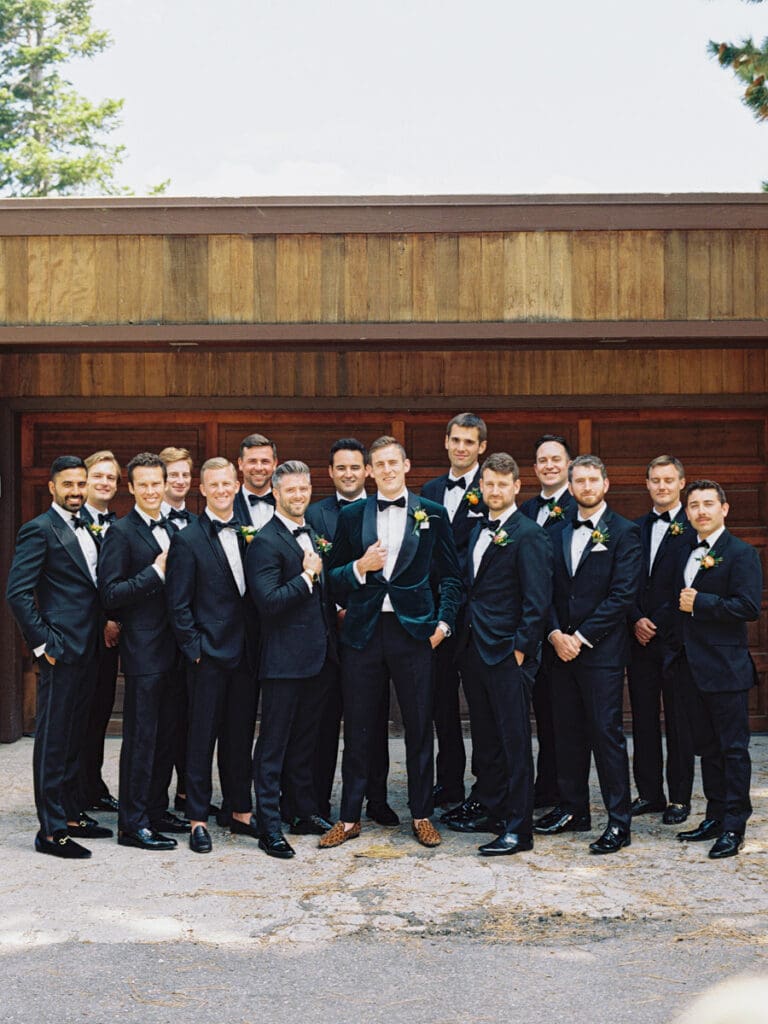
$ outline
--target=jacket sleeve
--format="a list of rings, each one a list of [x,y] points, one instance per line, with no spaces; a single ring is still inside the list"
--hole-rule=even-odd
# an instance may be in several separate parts
[[[757,550],[748,544],[743,548],[739,548],[730,570],[727,584],[729,593],[725,596],[698,591],[693,606],[693,615],[696,620],[728,623],[756,621],[759,617],[762,597],[762,571]]]
[[[196,624],[192,608],[192,604],[197,582],[197,561],[185,537],[185,531],[177,531],[171,540],[166,567],[165,591],[170,623],[179,645],[185,655],[191,662],[195,662],[201,657],[202,651],[201,633]]]
[[[44,644],[49,655],[58,659],[64,651],[63,643],[53,627],[44,620],[40,613],[35,598],[35,590],[43,573],[48,551],[48,545],[44,530],[37,521],[33,520],[21,526],[17,539],[16,549],[8,578],[6,595],[9,605],[27,643],[32,650]]]
[[[585,620],[578,625],[578,632],[595,647],[609,632],[618,626],[624,627],[627,613],[636,597],[641,570],[642,554],[639,529],[632,523],[629,528],[617,535],[612,574],[608,593]]]
[[[245,564],[245,573],[248,587],[256,607],[263,618],[271,618],[278,617],[288,610],[310,601],[312,597],[312,592],[302,574],[301,569],[288,580],[283,579],[286,568],[284,560],[274,545],[267,539],[258,534],[247,548]]]
[[[446,510],[441,506],[438,534],[434,556],[436,568],[435,577],[439,585],[440,595],[438,621],[444,621],[453,631],[455,627],[457,614],[461,605],[464,588],[461,577],[461,572],[451,524]]]
[[[143,599],[162,591],[164,582],[151,564],[145,567],[135,574],[131,576],[131,552],[127,534],[115,524],[107,532],[100,552],[99,569],[99,591],[102,604],[104,608],[111,611],[141,603]]]
[[[521,617],[515,633],[515,647],[530,657],[535,657],[538,653],[548,619],[552,600],[553,551],[551,541],[544,530],[538,527],[522,539],[521,549],[518,559],[518,567],[522,598]]]

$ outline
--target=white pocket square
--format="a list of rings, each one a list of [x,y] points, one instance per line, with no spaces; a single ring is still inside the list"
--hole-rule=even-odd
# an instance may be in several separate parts
[[[598,543],[591,548],[591,553],[607,551],[607,547],[602,543]]]

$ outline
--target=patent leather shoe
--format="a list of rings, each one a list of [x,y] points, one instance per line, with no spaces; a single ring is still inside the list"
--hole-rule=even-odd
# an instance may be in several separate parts
[[[737,855],[744,845],[744,838],[743,834],[731,831],[727,831],[720,836],[710,850],[708,854],[710,859],[721,859]]]
[[[513,832],[506,832],[501,834],[494,840],[479,847],[478,851],[481,856],[494,856],[511,855],[521,852],[533,850],[533,841],[531,837],[525,837]]]
[[[177,848],[177,842],[174,838],[163,835],[151,828],[143,828],[134,832],[118,831],[118,845],[153,851],[168,851]]]
[[[486,809],[482,803],[474,799],[470,796],[457,806],[443,813],[440,817],[441,822],[448,824],[452,821],[467,820],[478,817],[483,814],[487,813]]]
[[[589,814],[578,815],[558,805],[553,810],[534,821],[533,828],[534,834],[553,835],[569,831],[580,832],[586,832],[591,830],[591,819]]]
[[[448,787],[438,784],[433,788],[433,800],[435,807],[446,809],[454,808],[462,803],[464,799],[464,789]]]
[[[269,856],[281,859],[288,859],[295,856],[295,851],[287,841],[281,832],[264,833],[259,836],[258,843],[259,848]]]
[[[609,824],[606,828],[601,836],[594,842],[589,845],[590,852],[594,854],[611,854],[617,852],[624,847],[631,845],[631,836],[629,830],[622,828],[621,826]]]
[[[694,829],[677,833],[677,840],[685,842],[692,842],[705,841],[710,839],[714,839],[720,836],[722,832],[722,822],[716,819],[709,819],[705,819]]]
[[[450,820],[446,822],[448,828],[454,831],[466,833],[498,833],[504,830],[504,823],[500,821],[486,811],[472,818],[465,818]]]
[[[400,825],[400,820],[397,814],[387,803],[379,804],[368,802],[366,809],[366,817],[380,825],[387,827],[396,827]]]
[[[332,828],[332,823],[328,821],[319,815],[313,815],[306,819],[296,818],[291,822],[290,831],[292,835],[323,835]]]
[[[108,813],[115,813],[119,810],[118,800],[108,792],[107,794],[96,799],[89,805],[88,809]]]
[[[191,832],[189,840],[189,847],[192,852],[203,854],[211,852],[212,848],[212,843],[209,832],[206,827],[202,825],[197,825]]]
[[[255,819],[252,815],[249,822],[245,823],[232,816],[228,824],[232,834],[249,836],[258,840],[261,836]]]
[[[152,822],[152,826],[155,831],[169,832],[179,834],[188,834],[191,830],[191,824],[187,819],[181,818],[167,810],[158,820]]]
[[[52,839],[48,839],[39,832],[35,837],[34,846],[36,852],[53,856],[64,859],[87,859],[92,856],[92,852],[71,839],[68,833],[62,829],[53,833]]]
[[[650,813],[660,813],[666,810],[666,801],[663,799],[655,801],[648,800],[639,796],[632,802],[630,810],[631,816],[634,817]]]
[[[687,819],[690,813],[690,806],[687,804],[671,803],[666,807],[662,817],[663,824],[672,824],[676,825],[684,823]]]

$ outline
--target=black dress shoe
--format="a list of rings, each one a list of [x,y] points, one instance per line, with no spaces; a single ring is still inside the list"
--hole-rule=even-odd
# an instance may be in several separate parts
[[[469,820],[488,813],[483,804],[470,796],[458,806],[443,813],[440,817],[440,821],[447,824],[453,821]]]
[[[463,787],[448,787],[438,784],[433,788],[433,800],[435,807],[446,808],[452,808],[462,803],[464,799],[464,791]]]
[[[118,800],[108,792],[106,795],[96,799],[90,804],[88,809],[98,811],[109,813],[115,813],[119,810]]]
[[[258,840],[261,836],[255,819],[252,815],[249,822],[245,823],[234,817],[230,817],[229,827],[231,834],[247,835]]]
[[[66,831],[61,830],[54,833],[51,841],[40,833],[35,836],[34,847],[36,852],[46,854],[64,859],[89,859],[92,855],[90,850],[73,841]]]
[[[269,856],[284,859],[288,859],[295,856],[295,851],[287,841],[281,832],[274,833],[265,833],[260,835],[258,841],[258,846],[262,850]]]
[[[686,821],[690,813],[690,806],[686,804],[670,803],[666,808],[662,817],[663,824],[681,824]]]
[[[663,812],[666,808],[666,801],[662,798],[661,800],[653,801],[638,796],[632,803],[630,810],[631,816],[638,816],[649,813],[658,813]]]
[[[693,842],[704,841],[719,837],[722,832],[722,823],[716,819],[705,819],[695,828],[690,830],[677,833],[677,840],[685,842]]]
[[[212,842],[208,831],[206,827],[202,825],[198,825],[192,830],[189,840],[190,851],[197,853],[209,853],[212,849]]]
[[[332,828],[332,823],[328,821],[319,815],[313,815],[305,819],[295,818],[290,825],[290,832],[294,835],[323,835]]]
[[[191,825],[188,820],[179,817],[167,810],[158,820],[152,822],[152,828],[158,832],[167,832],[181,834],[185,834],[191,832]]]
[[[473,818],[464,818],[446,821],[447,827],[453,831],[468,833],[496,833],[503,832],[504,828],[504,823],[500,821],[486,811]]]
[[[67,831],[68,835],[74,838],[92,839],[103,838],[110,838],[114,835],[113,830],[99,825],[96,821],[84,813],[75,824],[67,823]]]
[[[609,824],[599,839],[589,845],[590,852],[594,854],[609,854],[617,852],[623,847],[631,846],[631,836],[629,830],[623,828],[617,825],[611,825]]]
[[[511,855],[520,852],[533,850],[533,841],[531,837],[524,837],[517,833],[505,832],[492,841],[483,845],[478,848],[479,853],[484,856],[492,856]]]
[[[727,831],[720,836],[710,850],[708,854],[709,858],[714,859],[721,859],[737,855],[744,845],[744,838],[743,834],[731,831]]]
[[[558,805],[553,810],[534,821],[533,826],[534,833],[546,835],[553,835],[568,831],[581,832],[591,831],[591,819],[589,814],[578,815]]]
[[[400,825],[400,820],[397,814],[387,803],[379,804],[368,802],[366,809],[366,817],[385,827],[396,827]]]
[[[135,832],[118,831],[118,837],[117,841],[119,845],[141,849],[165,851],[177,848],[177,842],[174,838],[163,835],[151,828],[142,828]]]

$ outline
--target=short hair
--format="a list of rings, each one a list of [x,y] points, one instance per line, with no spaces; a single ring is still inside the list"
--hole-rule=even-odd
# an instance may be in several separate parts
[[[207,471],[221,470],[229,467],[232,471],[236,481],[237,479],[237,471],[231,461],[224,457],[218,456],[207,459],[202,465],[200,469],[200,482],[204,483],[204,476]]]
[[[481,478],[486,470],[506,475],[511,474],[516,482],[519,478],[519,469],[518,465],[513,457],[507,453],[503,452],[494,453],[487,457],[482,464],[480,471]]]
[[[363,443],[355,438],[341,438],[335,442],[331,447],[329,455],[329,465],[333,466],[334,457],[337,452],[346,450],[359,452],[362,456],[364,464],[368,464],[368,452]]]
[[[541,446],[546,443],[558,443],[563,447],[569,460],[572,458],[572,455],[568,441],[564,436],[553,434],[544,434],[537,439],[534,445],[534,463],[538,455],[538,451]]]
[[[681,461],[672,455],[663,454],[651,460],[648,464],[646,471],[646,478],[650,477],[651,470],[657,467],[672,465],[676,470],[682,479],[685,475],[684,467]]]
[[[389,446],[393,446],[398,448],[404,460],[408,458],[405,448],[396,438],[388,435],[383,435],[375,440],[370,446],[368,461],[370,465],[372,457],[375,452]]]
[[[568,476],[569,481],[572,481],[574,469],[581,467],[595,468],[599,470],[603,479],[607,479],[607,473],[605,465],[600,458],[592,454],[580,455],[573,459],[569,465]]]
[[[62,455],[53,460],[50,470],[50,479],[54,480],[56,476],[65,471],[71,469],[86,469],[85,463],[79,456],[69,455]]]
[[[170,446],[161,450],[159,454],[160,459],[167,465],[174,462],[181,461],[188,461],[191,470],[193,467],[193,460],[190,452],[185,448],[174,447]]]
[[[286,476],[291,475],[306,475],[309,479],[311,476],[310,469],[304,462],[297,460],[289,460],[277,466],[272,475],[272,488],[278,488],[281,480]]]
[[[277,459],[277,444],[263,435],[256,433],[252,433],[247,436],[241,441],[239,451],[239,457],[242,457],[246,449],[258,447],[269,447],[272,449],[274,458]]]
[[[699,490],[714,490],[717,494],[720,502],[724,505],[727,501],[726,494],[722,486],[715,481],[703,479],[694,481],[686,486],[684,493],[684,504],[687,504],[692,492]]]
[[[455,426],[466,428],[474,428],[478,430],[478,438],[481,443],[487,440],[487,426],[484,420],[480,417],[470,412],[465,412],[456,415],[449,421],[446,427],[446,438],[450,435],[452,428]]]
[[[121,467],[113,452],[109,450],[100,450],[90,455],[84,461],[84,465],[88,471],[91,467],[101,461],[109,461],[113,463],[115,467],[118,480],[122,480],[122,472]]]
[[[164,482],[167,478],[167,468],[165,463],[157,453],[142,452],[133,457],[128,464],[126,468],[129,483],[133,483],[133,473],[136,468],[153,468],[157,467],[161,468]]]

